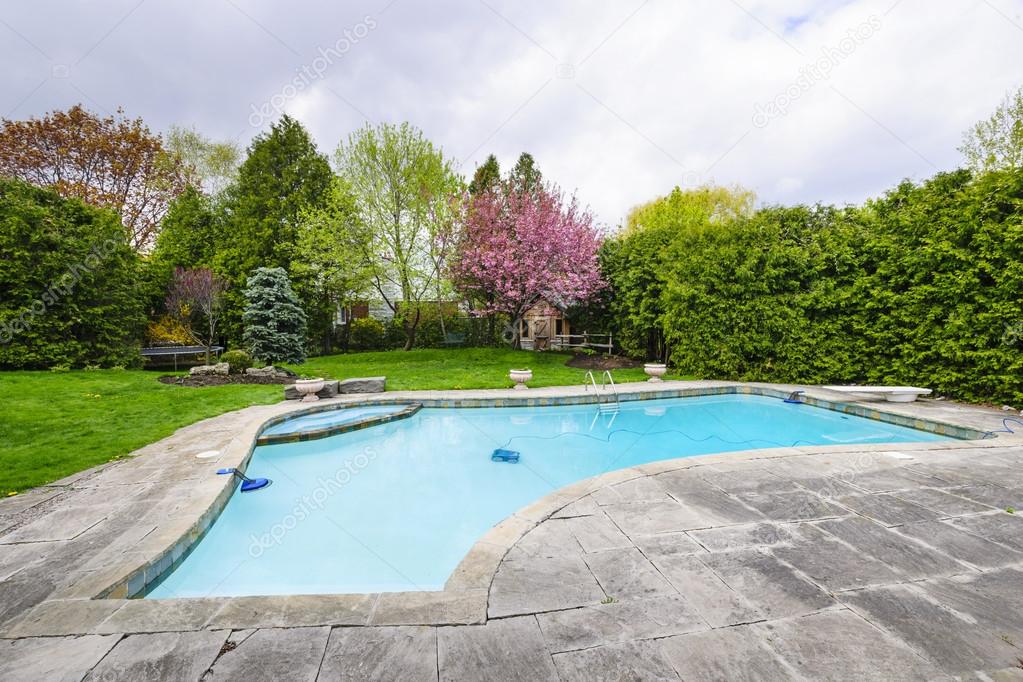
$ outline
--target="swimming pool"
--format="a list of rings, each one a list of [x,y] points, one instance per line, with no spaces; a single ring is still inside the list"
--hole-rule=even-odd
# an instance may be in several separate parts
[[[863,444],[945,440],[945,436],[763,396],[719,395],[700,397],[622,402],[619,413],[601,414],[594,404],[529,408],[424,408],[409,418],[317,440],[260,446],[255,449],[245,473],[274,480],[271,488],[233,496],[205,536],[173,571],[148,592],[148,598],[439,590],[467,551],[489,528],[522,507],[567,484],[616,469],[658,460],[749,449],[801,445]],[[491,461],[492,452],[499,448],[521,453],[517,463]],[[329,413],[316,414],[317,427],[330,422]],[[335,421],[349,418],[338,412]]]

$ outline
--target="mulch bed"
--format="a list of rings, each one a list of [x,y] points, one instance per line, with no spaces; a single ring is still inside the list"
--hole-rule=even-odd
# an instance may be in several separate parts
[[[620,356],[615,356],[576,354],[565,363],[568,367],[595,370],[607,370],[643,367],[643,362]]]
[[[221,386],[231,384],[261,384],[265,385],[276,384],[284,385],[294,383],[295,379],[291,377],[263,376],[255,375],[211,375],[181,376],[165,375],[158,378],[161,383],[191,387]]]

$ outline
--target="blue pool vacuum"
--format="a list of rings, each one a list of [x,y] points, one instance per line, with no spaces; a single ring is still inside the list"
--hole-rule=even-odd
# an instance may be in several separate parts
[[[258,490],[270,486],[273,480],[266,478],[249,478],[235,468],[224,468],[217,471],[217,475],[223,475],[232,474],[236,477],[242,480],[241,492],[246,492]]]
[[[492,461],[497,462],[501,462],[518,463],[520,456],[519,452],[503,449],[495,449],[491,457]]]
[[[802,397],[805,392],[802,390],[797,390],[790,393],[788,397],[784,399],[784,403],[795,404],[804,404]]]

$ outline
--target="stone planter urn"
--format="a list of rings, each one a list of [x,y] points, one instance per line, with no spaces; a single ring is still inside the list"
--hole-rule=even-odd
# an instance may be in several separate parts
[[[666,365],[662,363],[646,363],[644,366],[644,371],[649,377],[648,382],[660,382],[662,381],[661,377],[666,373],[667,369]]]
[[[301,402],[314,402],[319,400],[317,393],[325,387],[325,382],[323,378],[315,378],[313,379],[298,379],[295,383],[295,387],[302,396]]]
[[[521,390],[527,389],[526,382],[532,379],[532,371],[528,369],[512,369],[509,373],[510,379],[515,382],[514,389]]]

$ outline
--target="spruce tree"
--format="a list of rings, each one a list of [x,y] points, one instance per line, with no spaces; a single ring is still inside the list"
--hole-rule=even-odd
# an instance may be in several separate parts
[[[501,180],[499,163],[495,155],[491,154],[486,159],[483,164],[477,167],[472,180],[469,185],[469,192],[473,197],[485,191],[493,189],[499,185]]]
[[[253,357],[270,364],[283,363],[301,364],[305,359],[306,315],[284,269],[260,267],[248,278],[245,293],[247,305],[242,317],[245,326],[244,340]]]
[[[514,189],[534,194],[542,184],[542,175],[538,168],[532,155],[527,152],[522,152],[515,165],[512,169],[509,175],[509,181]]]

